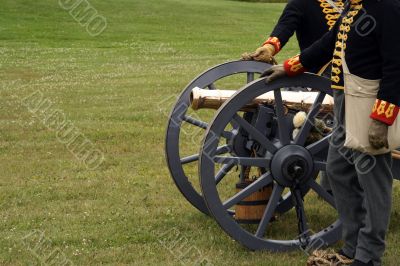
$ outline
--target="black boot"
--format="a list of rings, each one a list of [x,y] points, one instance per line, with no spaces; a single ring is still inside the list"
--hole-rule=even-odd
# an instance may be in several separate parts
[[[349,257],[343,252],[342,248],[341,251],[340,249],[337,253],[342,256],[348,259],[354,259]]]
[[[353,259],[347,256],[343,251],[344,250],[338,250],[334,256],[334,259],[332,261],[332,265],[338,265],[342,266],[347,265],[353,265]]]
[[[370,261],[367,263],[362,262],[358,260],[356,260],[350,265],[353,266],[373,266],[373,265],[372,261]]]

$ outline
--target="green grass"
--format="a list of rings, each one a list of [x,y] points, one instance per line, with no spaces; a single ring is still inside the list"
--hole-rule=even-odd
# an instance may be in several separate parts
[[[177,95],[192,78],[213,65],[238,58],[242,52],[255,49],[271,30],[284,5],[215,0],[141,0],[89,1],[107,19],[108,27],[100,36],[92,37],[55,1],[2,0],[0,12],[0,160],[0,265],[34,265],[40,263],[22,239],[34,230],[42,231],[49,242],[49,250],[59,249],[76,265],[103,264],[124,265],[179,265],[179,248],[167,249],[175,244],[169,237],[171,232],[177,232],[215,265],[305,265],[306,258],[303,253],[273,254],[266,252],[250,252],[224,234],[213,220],[201,214],[187,203],[175,187],[166,168],[163,147],[166,119],[172,102],[169,97]],[[23,103],[23,99],[37,91],[42,92],[45,98],[53,103],[52,109],[59,109],[105,156],[105,162],[96,170],[89,170],[69,152],[66,146],[57,140],[56,132],[46,127],[41,121],[46,113],[33,115]],[[395,200],[385,262],[388,266],[397,263],[400,227],[396,222],[400,216],[400,203]],[[277,58],[281,60],[297,52],[297,43],[293,40]],[[321,209],[320,219],[331,216],[327,210]],[[395,185],[395,199],[400,197],[399,185]]]

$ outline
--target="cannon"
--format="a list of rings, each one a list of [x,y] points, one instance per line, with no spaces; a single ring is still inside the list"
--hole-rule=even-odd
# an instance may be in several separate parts
[[[330,131],[322,132],[320,140],[309,143],[308,138],[314,126],[315,117],[332,127],[332,93],[329,80],[312,74],[304,74],[298,77],[279,80],[267,85],[263,79],[255,79],[255,75],[263,71],[271,65],[258,62],[246,61],[234,61],[217,66],[205,72],[189,84],[178,98],[169,118],[166,139],[166,153],[167,163],[172,177],[181,192],[191,204],[202,212],[211,215],[226,233],[238,242],[252,250],[288,251],[299,248],[306,249],[331,245],[341,239],[341,224],[337,217],[333,196],[324,190],[317,182],[319,172],[326,169],[327,150],[329,145]],[[195,141],[182,137],[182,128],[185,123],[200,129],[201,141],[199,146],[200,152],[186,156],[182,156],[188,146],[195,146]],[[293,136],[293,117],[300,111],[307,111],[308,116],[297,135]],[[321,209],[331,208],[328,217],[320,217]],[[227,86],[232,90],[216,90],[220,86]],[[399,170],[399,161],[395,161],[394,172]],[[195,115],[204,110],[204,119]],[[395,152],[394,158],[400,159],[399,153]],[[228,82],[219,82],[230,77]],[[199,176],[199,185],[194,182]],[[237,85],[242,81],[246,86]],[[191,165],[191,168],[184,169],[186,165]],[[288,92],[287,88],[296,88]]]

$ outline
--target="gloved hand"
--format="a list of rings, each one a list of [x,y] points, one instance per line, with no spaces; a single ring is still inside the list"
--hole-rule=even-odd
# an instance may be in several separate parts
[[[276,62],[273,56],[275,52],[275,50],[274,46],[270,44],[267,44],[262,47],[260,47],[253,53],[246,53],[242,54],[242,60],[252,60],[259,61],[272,64],[276,64]]]
[[[373,148],[378,150],[382,148],[389,148],[388,139],[388,125],[380,121],[372,119],[372,121],[369,128],[369,141],[371,145]]]
[[[283,65],[275,65],[270,68],[264,71],[264,72],[260,77],[269,77],[266,79],[266,83],[282,78],[286,76],[286,72]]]

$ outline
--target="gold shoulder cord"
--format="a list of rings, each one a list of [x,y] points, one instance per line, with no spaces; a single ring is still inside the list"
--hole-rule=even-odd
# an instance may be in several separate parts
[[[337,84],[340,82],[340,75],[342,72],[342,54],[346,49],[346,44],[348,37],[348,33],[350,32],[352,23],[354,22],[354,18],[359,12],[362,8],[362,0],[351,0],[351,6],[350,10],[347,14],[343,19],[338,32],[337,39],[335,46],[335,49],[332,62],[332,77],[331,75],[332,83],[332,88],[337,89],[344,89],[344,87]]]
[[[322,11],[325,15],[326,21],[327,19],[327,24],[329,28],[329,30],[331,30],[340,16],[340,13],[332,6],[325,0],[318,0],[322,9]],[[345,8],[344,7],[344,3],[341,1],[337,1],[336,4],[337,7],[341,9]]]
[[[325,0],[318,0],[322,9],[322,11],[325,15],[325,19],[326,19],[329,30],[331,30],[339,18],[341,14],[332,6]],[[317,75],[322,75],[331,63],[332,62],[328,62],[325,66],[321,68]],[[336,4],[339,9],[343,9],[344,8],[344,4],[341,0],[336,2]]]

